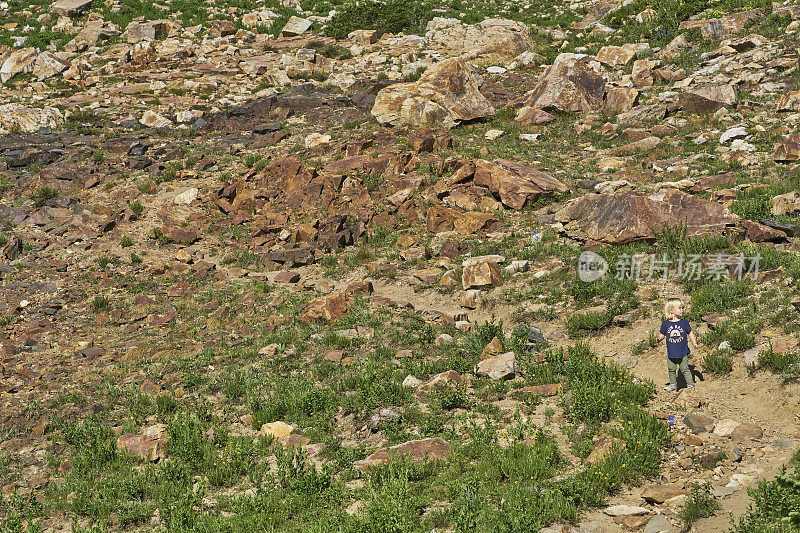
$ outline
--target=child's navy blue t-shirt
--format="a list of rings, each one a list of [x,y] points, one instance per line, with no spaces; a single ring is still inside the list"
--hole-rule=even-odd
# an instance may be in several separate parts
[[[691,327],[686,319],[682,319],[677,321],[666,320],[661,324],[660,333],[666,336],[667,354],[668,358],[675,359],[679,359],[685,357],[690,353],[688,341],[688,335],[691,331]]]

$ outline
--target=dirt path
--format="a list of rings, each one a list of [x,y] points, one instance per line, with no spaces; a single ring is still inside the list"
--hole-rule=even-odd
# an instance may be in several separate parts
[[[661,299],[650,301],[647,294],[675,294],[689,300],[677,287],[640,284],[641,305],[647,316],[638,319],[629,326],[612,328],[588,340],[592,349],[602,356],[626,365],[635,375],[656,384],[658,393],[651,403],[651,410],[658,413],[675,414],[677,419],[675,430],[684,436],[683,418],[688,412],[699,411],[718,421],[729,419],[742,423],[756,424],[764,430],[762,438],[741,444],[742,460],[738,463],[723,463],[714,470],[699,470],[678,465],[679,453],[667,452],[661,478],[650,483],[678,483],[688,487],[699,481],[709,481],[719,495],[722,508],[712,517],[698,521],[691,530],[701,532],[730,530],[732,517],[736,519],[745,513],[751,501],[746,491],[761,479],[771,479],[783,465],[789,464],[800,434],[799,419],[800,385],[781,385],[779,377],[762,370],[752,376],[747,373],[741,356],[734,360],[734,369],[729,375],[719,376],[701,372],[701,363],[705,350],[699,350],[691,360],[695,368],[697,388],[694,394],[684,390],[678,394],[662,390],[668,379],[663,345],[633,356],[630,348],[638,341],[648,338],[650,331],[657,331],[662,316]],[[438,310],[451,313],[463,312],[457,301],[457,293],[443,295],[430,290],[415,292],[413,285],[395,281],[374,282],[375,294],[412,303],[419,310]],[[608,503],[654,507],[667,517],[677,531],[682,529],[681,522],[675,514],[680,505],[654,506],[646,504],[641,497],[643,486],[624,490]],[[467,313],[473,323],[489,319],[492,315],[502,319],[508,330],[512,327],[516,306],[501,304]],[[704,442],[702,446],[692,447],[691,454],[700,454],[732,445],[730,438],[706,434],[699,435]],[[607,532],[627,531],[600,510],[587,513],[584,523],[599,522]],[[575,342],[564,338],[561,321],[539,324],[547,336],[560,339],[553,345],[568,345]],[[724,488],[732,474],[744,474],[746,483],[733,488]],[[707,330],[707,325],[693,323],[699,339]]]
[[[693,395],[686,391],[678,394],[662,390],[668,379],[663,345],[649,350],[636,357],[631,356],[630,347],[639,340],[648,338],[650,331],[656,331],[662,319],[657,305],[652,305],[650,317],[639,319],[627,328],[616,328],[601,336],[590,339],[589,343],[595,351],[627,365],[636,376],[656,383],[657,395],[651,405],[654,411],[666,411],[676,414],[678,428],[682,427],[682,419],[686,412],[701,411],[716,421],[728,419],[759,425],[763,430],[762,438],[742,446],[743,458],[734,471],[753,478],[745,485],[740,485],[730,494],[719,497],[722,507],[712,518],[698,520],[691,531],[728,531],[731,527],[731,517],[737,519],[745,513],[751,501],[746,488],[755,486],[760,479],[772,479],[782,466],[788,464],[797,445],[796,439],[800,433],[799,413],[800,387],[796,384],[781,385],[780,378],[767,371],[759,371],[753,376],[748,374],[741,356],[735,359],[731,374],[719,376],[703,372],[701,366],[702,357],[707,350],[701,349],[692,357],[697,391]],[[707,478],[702,472],[682,470],[675,459],[668,454],[664,466],[663,480],[688,482],[708,480],[716,487],[721,487],[732,472],[725,466],[722,472]],[[612,499],[609,504],[643,505],[640,489],[633,489]],[[599,511],[586,516],[587,520],[598,520],[610,531],[626,531]],[[725,444],[726,437],[710,438],[701,433],[700,438],[713,444]],[[699,337],[708,330],[706,324],[693,324]],[[668,515],[673,525],[679,526],[679,521]],[[684,294],[679,294],[686,302],[689,298]],[[700,405],[695,408],[692,400],[696,400]],[[645,286],[643,293],[649,292]]]

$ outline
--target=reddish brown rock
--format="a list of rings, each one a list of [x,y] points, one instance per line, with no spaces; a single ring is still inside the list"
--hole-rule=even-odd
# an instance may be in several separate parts
[[[469,385],[469,380],[454,370],[450,370],[435,375],[426,381],[419,385],[416,394],[419,397],[423,397],[430,391],[443,388],[452,385]]]
[[[677,485],[669,484],[660,484],[646,487],[642,493],[642,498],[647,502],[653,504],[661,504],[674,497],[687,494],[687,491]]]
[[[503,354],[485,359],[479,362],[475,368],[475,374],[479,377],[488,377],[494,380],[501,380],[513,378],[519,370],[515,358],[514,352],[508,352]]]
[[[800,91],[789,91],[789,92],[779,97],[776,103],[776,111],[800,111]]]
[[[774,145],[773,160],[780,162],[786,162],[797,161],[800,157],[800,134],[796,134],[784,138],[783,141]]]
[[[556,59],[554,64],[547,67],[534,88],[525,95],[524,107],[547,110],[554,109],[566,112],[586,112],[598,110],[603,106],[603,99],[605,91],[605,79],[591,68],[583,61],[562,55]]]
[[[765,242],[779,240],[784,240],[787,235],[783,232],[762,224],[748,220],[742,220],[741,223],[742,227],[746,230],[748,239],[753,242]]]
[[[5,258],[11,261],[16,260],[19,256],[22,251],[23,245],[22,241],[17,237],[13,237],[2,247],[2,253]]]
[[[730,436],[733,442],[742,442],[746,440],[761,439],[763,435],[763,430],[759,425],[748,423],[741,423],[733,430]]]
[[[474,234],[484,232],[490,232],[496,230],[498,226],[498,222],[491,214],[487,213],[470,211],[464,212],[458,209],[437,205],[428,208],[427,215],[427,231],[435,233],[439,233],[451,231],[455,231],[461,234]]]
[[[465,266],[462,273],[462,285],[464,289],[486,286],[498,286],[503,285],[504,279],[499,267],[495,262],[488,261],[478,263]]]
[[[370,296],[373,292],[373,285],[371,281],[357,281],[351,283],[346,287],[345,291],[355,297],[362,296]]]
[[[165,432],[166,427],[162,424],[158,424],[144,429],[142,435],[124,434],[119,437],[116,443],[117,450],[135,455],[145,460],[153,462],[161,458],[166,457],[166,448],[169,441],[169,435]]]
[[[730,172],[726,173],[718,174],[712,176],[708,176],[701,178],[696,181],[694,186],[688,189],[693,192],[698,192],[707,190],[716,187],[731,185],[736,183],[737,177],[735,173]]]
[[[300,316],[301,322],[310,323],[316,321],[322,321],[326,323],[332,323],[344,317],[347,313],[351,298],[349,294],[345,292],[340,292],[319,297],[309,301]]]
[[[688,113],[701,114],[710,113],[727,106],[735,106],[738,102],[738,90],[735,85],[725,84],[708,84],[688,88],[683,91],[679,98],[680,104],[684,111]]]
[[[274,282],[279,283],[297,283],[300,279],[300,274],[294,271],[280,271],[275,275]]]
[[[445,440],[440,437],[426,439],[409,441],[402,444],[379,450],[375,452],[365,459],[354,462],[354,467],[361,471],[369,471],[372,467],[393,461],[398,460],[408,459],[415,463],[421,463],[427,460],[447,460],[448,456],[452,450],[449,444]]]
[[[371,114],[382,124],[400,125],[405,124],[420,126],[441,126],[451,128],[463,121],[468,121],[488,116],[494,113],[494,106],[480,93],[477,78],[471,73],[467,64],[461,58],[451,58],[440,62],[427,70],[416,83],[397,83],[383,89],[378,93]]]
[[[662,230],[665,223],[673,227],[684,222],[687,226],[687,235],[691,236],[712,231],[723,231],[727,226],[736,224],[738,218],[730,214],[727,209],[720,205],[677,190],[664,188],[648,196],[633,192],[617,194],[589,194],[568,202],[556,215],[556,220],[562,223],[567,233],[576,238],[612,244],[622,244],[637,241],[655,239],[654,233]]]
[[[616,68],[630,64],[633,60],[636,54],[636,48],[629,45],[623,46],[604,46],[596,54],[595,59],[600,62]]]
[[[566,192],[569,188],[560,181],[545,173],[515,162],[503,159],[498,159],[491,162],[483,160],[475,161],[476,168],[474,178],[474,184],[484,186],[499,197],[503,204],[514,209],[520,209],[530,202],[537,200],[538,198]]]
[[[547,123],[554,121],[557,118],[544,110],[526,106],[519,109],[516,116],[515,120],[523,124],[535,125]]]
[[[230,20],[211,20],[209,23],[209,28],[208,32],[211,37],[223,37],[235,34],[237,30],[235,25]]]
[[[160,230],[160,234],[176,243],[188,245],[193,243],[200,239],[200,236],[197,230],[191,227],[186,227],[174,225],[165,225]]]
[[[654,121],[663,119],[667,112],[667,107],[662,104],[654,104],[650,105],[642,105],[634,107],[617,115],[617,122],[622,126],[640,126]]]
[[[610,113],[615,114],[630,110],[637,105],[639,93],[635,88],[625,87],[616,87],[608,90],[606,94],[605,106],[605,110]]]

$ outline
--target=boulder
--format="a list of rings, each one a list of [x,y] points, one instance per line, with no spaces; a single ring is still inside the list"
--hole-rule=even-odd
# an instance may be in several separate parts
[[[428,460],[446,460],[452,450],[449,444],[445,440],[439,437],[409,441],[392,447],[380,449],[364,459],[354,462],[354,466],[357,470],[364,471],[368,471],[375,466],[385,464],[394,460],[402,460],[406,459],[418,464]]]
[[[166,450],[170,437],[166,430],[166,424],[155,424],[143,429],[140,435],[128,434],[123,434],[117,439],[116,446],[118,451],[133,454],[147,461],[154,462],[161,458],[166,457]]]
[[[663,119],[666,115],[667,111],[667,106],[662,104],[654,104],[650,105],[637,106],[621,113],[617,117],[617,122],[622,126],[636,126]]]
[[[790,162],[800,159],[800,134],[796,134],[785,137],[783,141],[774,145],[774,152],[772,156],[773,160],[780,162]]]
[[[500,61],[513,58],[520,54],[533,48],[534,44],[530,34],[530,29],[523,23],[506,19],[488,19],[474,25],[462,25],[455,19],[448,19],[437,17],[428,23],[426,37],[428,41],[427,49],[436,50],[446,57],[457,56],[468,53],[493,61]]]
[[[605,105],[605,110],[610,113],[617,114],[631,110],[638,102],[639,91],[631,87],[615,87],[608,90],[606,94]]]
[[[646,515],[651,512],[650,509],[637,506],[623,505],[616,505],[608,507],[604,511],[606,514],[613,517],[626,516]]]
[[[277,439],[286,437],[293,433],[293,427],[285,422],[279,421],[275,421],[275,422],[263,424],[260,429],[260,433],[265,436],[270,435]]]
[[[0,133],[6,133],[13,130],[19,130],[25,132],[36,132],[41,128],[48,128],[55,129],[59,127],[63,124],[64,118],[60,110],[51,107],[35,108],[29,108],[17,103],[9,103],[11,104],[0,105]]]
[[[39,54],[34,63],[32,73],[40,81],[51,78],[67,69],[70,65],[66,58],[59,57],[60,54],[46,51]]]
[[[686,20],[680,23],[678,30],[699,28],[704,39],[709,40],[719,40],[735,36],[744,29],[745,25],[751,20],[762,15],[764,9],[751,9],[717,18],[693,20]]]
[[[553,109],[568,112],[586,112],[600,110],[604,104],[605,82],[603,76],[591,69],[587,63],[571,54],[560,54],[553,65],[547,67],[532,90],[526,93],[523,106],[540,109],[548,111]]]
[[[715,426],[714,421],[705,414],[697,412],[693,412],[686,415],[683,420],[684,424],[694,433],[710,432],[714,430]]]
[[[742,423],[732,430],[730,436],[733,442],[742,442],[746,440],[757,440],[763,438],[763,430],[759,425],[748,423]]]
[[[295,16],[291,16],[281,31],[281,35],[284,37],[291,37],[300,35],[309,30],[313,23],[309,20]]]
[[[164,117],[152,110],[147,110],[139,121],[143,125],[150,128],[160,128],[169,127],[173,125],[172,121]]]
[[[586,460],[586,464],[596,464],[603,461],[608,454],[615,448],[626,450],[626,445],[624,441],[618,438],[612,437],[606,434],[602,434],[594,438],[593,446],[592,450]]]
[[[85,50],[101,41],[107,40],[120,34],[117,26],[110,22],[105,21],[101,16],[91,12],[83,27],[79,32],[65,47],[65,51],[70,52],[77,52]]]
[[[470,72],[468,65],[461,58],[451,58],[438,63],[426,71],[418,82],[394,84],[381,90],[376,97],[371,113],[382,125],[443,126],[451,129],[460,122],[482,118],[493,114],[495,110],[489,101],[479,92],[479,79]]]
[[[348,292],[338,292],[316,298],[308,302],[300,317],[301,322],[310,323],[316,321],[322,321],[326,323],[336,322],[347,314],[351,298]]]
[[[800,111],[800,91],[789,91],[789,92],[779,97],[776,103],[776,111]]]
[[[76,15],[89,8],[93,0],[56,0],[51,6],[51,11],[57,15],[70,17]]]
[[[676,485],[668,484],[660,484],[656,485],[651,485],[645,488],[642,493],[642,498],[647,502],[651,504],[661,504],[670,499],[682,495],[686,495],[687,491]]]
[[[701,114],[710,113],[727,106],[735,106],[738,102],[738,91],[737,86],[730,84],[705,84],[685,89],[681,94],[679,98],[679,103],[685,112],[695,114]]]
[[[151,21],[137,20],[131,22],[124,31],[122,36],[125,41],[131,44],[135,44],[142,41],[155,41],[163,39],[167,37],[172,26],[170,20],[155,20]]]
[[[236,34],[237,29],[234,23],[230,20],[218,19],[210,20],[208,24],[209,26],[208,33],[210,37],[215,38],[230,36]]]
[[[516,116],[515,120],[523,124],[535,125],[552,122],[557,118],[543,110],[526,106],[519,109]]]
[[[7,57],[0,67],[0,82],[4,83],[18,74],[25,74],[31,72],[34,68],[35,63],[39,53],[38,49],[34,48],[25,48],[13,52]]]
[[[634,44],[626,44],[622,46],[605,46],[600,49],[594,58],[600,62],[610,66],[616,68],[630,64],[635,57],[637,52],[641,50],[642,46]]]
[[[536,201],[540,197],[551,196],[555,193],[563,193],[569,190],[567,186],[548,174],[509,160],[498,159],[492,162],[481,160],[474,162],[476,167],[474,181],[475,185],[484,186],[500,198],[503,204],[513,209],[522,209],[527,203]]]
[[[792,191],[787,193],[773,197],[771,201],[771,214],[776,216],[785,215],[793,215],[800,212],[800,192],[796,191]]]
[[[420,384],[417,393],[418,396],[422,396],[431,391],[444,388],[450,385],[468,385],[470,382],[455,370],[449,370],[433,376],[426,381]]]
[[[479,377],[488,377],[493,380],[501,380],[513,378],[518,371],[514,352],[508,352],[503,354],[485,359],[479,362],[475,368],[475,374]]]
[[[755,222],[748,220],[742,220],[741,224],[747,233],[747,238],[752,242],[761,242],[780,241],[786,239],[786,233],[777,229]]]
[[[714,435],[722,437],[729,437],[740,424],[738,421],[731,419],[723,419],[716,423],[713,431]]]
[[[498,226],[498,221],[489,213],[470,211],[464,212],[458,209],[439,205],[435,205],[428,208],[426,220],[427,230],[434,233],[440,233],[444,232],[455,231],[460,234],[464,234],[468,235],[478,233],[495,231]]]
[[[673,527],[668,518],[662,514],[656,514],[648,521],[642,533],[671,533],[679,530]]]
[[[479,298],[482,293],[482,291],[478,289],[461,290],[459,303],[461,307],[468,309],[476,309],[477,307]]]
[[[721,231],[737,222],[738,218],[721,205],[674,189],[665,188],[645,196],[636,192],[623,192],[616,194],[588,194],[567,202],[563,208],[555,214],[556,221],[561,222],[567,234],[577,239],[597,241],[609,244],[623,244],[638,241],[655,239],[655,233],[660,232],[665,223],[673,227],[681,223],[687,224],[687,235],[691,236],[706,233],[712,230]]]
[[[462,285],[464,289],[468,289],[485,286],[498,286],[503,285],[504,281],[502,274],[497,263],[486,261],[480,263],[474,264],[464,267],[462,274]]]

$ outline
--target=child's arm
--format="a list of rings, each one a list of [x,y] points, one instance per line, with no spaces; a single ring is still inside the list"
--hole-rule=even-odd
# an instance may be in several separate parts
[[[665,339],[665,335],[663,333],[659,332],[658,337],[658,341],[660,342]]]
[[[695,348],[698,348],[699,346],[696,339],[695,335],[693,331],[691,331],[690,333],[689,331],[688,338],[689,340]]]

